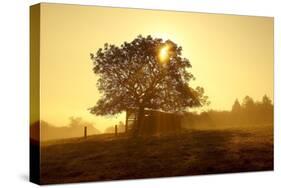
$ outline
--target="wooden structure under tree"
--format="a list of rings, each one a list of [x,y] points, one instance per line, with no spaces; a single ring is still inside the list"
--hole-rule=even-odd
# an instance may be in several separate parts
[[[152,135],[171,134],[178,133],[180,132],[182,128],[181,123],[182,117],[183,116],[176,113],[170,113],[153,110],[145,110],[144,115],[143,125],[139,128],[140,130],[140,134],[143,135]],[[137,121],[137,110],[133,109],[131,109],[126,111],[126,115],[125,132],[131,131]]]

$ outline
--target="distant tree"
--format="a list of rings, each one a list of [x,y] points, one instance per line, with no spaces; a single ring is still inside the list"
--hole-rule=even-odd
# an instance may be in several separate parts
[[[87,128],[91,127],[95,127],[93,125],[93,123],[83,120],[81,117],[73,117],[73,116],[68,119],[70,120],[69,127],[81,129],[79,128],[84,127],[89,127]]]
[[[97,84],[98,90],[101,92],[102,96],[94,107],[90,108],[90,112],[97,115],[113,115],[129,109],[133,109],[137,111],[137,122],[134,129],[135,134],[138,134],[139,127],[143,124],[144,110],[149,109],[167,111],[171,112],[182,111],[189,107],[197,107],[207,103],[207,98],[204,94],[204,90],[201,86],[194,89],[190,87],[189,82],[194,78],[192,74],[186,70],[191,67],[189,60],[182,57],[182,48],[175,43],[169,40],[165,41],[159,38],[145,37],[139,36],[129,43],[125,42],[120,46],[105,44],[103,49],[101,48],[94,54],[90,54],[94,65],[93,70],[95,74],[100,75]]]
[[[269,119],[273,121],[273,105],[271,99],[266,95],[264,95],[262,99],[262,101],[260,105],[259,104],[260,108],[260,110],[259,108],[260,113],[262,113],[262,115],[264,118],[265,119]]]
[[[254,100],[250,97],[248,96],[246,96],[243,100],[243,107],[246,109],[250,109],[254,108],[255,104]]]
[[[272,101],[270,99],[267,95],[264,95],[262,99],[262,104],[266,106],[271,106],[272,105]]]
[[[69,126],[72,127],[76,127],[81,125],[82,123],[82,118],[80,117],[75,117],[71,116],[70,118],[69,116],[69,122],[70,120]]]
[[[241,106],[238,99],[236,99],[232,107],[232,112],[237,113],[237,112],[241,112]]]

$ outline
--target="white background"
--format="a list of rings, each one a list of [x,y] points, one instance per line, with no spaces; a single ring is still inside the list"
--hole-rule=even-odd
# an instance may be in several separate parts
[[[8,1],[2,1],[0,7],[0,70],[0,143],[0,187],[38,187],[28,181],[29,154],[28,139],[29,117],[29,6],[40,1],[16,1],[10,0]],[[60,185],[57,187],[96,187],[101,188],[114,186],[115,188],[140,187],[228,187],[280,187],[281,177],[281,152],[280,125],[281,121],[280,116],[280,91],[281,87],[280,82],[280,46],[281,42],[280,38],[281,34],[281,6],[277,0],[179,0],[83,0],[58,0],[50,1],[46,0],[43,2],[52,2],[95,5],[157,9],[170,10],[180,10],[200,12],[221,13],[247,15],[275,16],[275,120],[275,172],[242,173],[223,175],[195,176],[190,177],[169,178],[142,180],[121,181]]]

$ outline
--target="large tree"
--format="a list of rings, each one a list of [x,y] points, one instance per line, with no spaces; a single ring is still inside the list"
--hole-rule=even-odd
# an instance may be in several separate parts
[[[90,109],[91,113],[98,115],[112,115],[120,113],[124,111],[133,109],[137,111],[137,122],[134,128],[136,135],[143,122],[144,114],[144,109],[151,109],[172,112],[183,111],[190,107],[197,107],[202,105],[207,102],[207,98],[204,94],[204,90],[201,86],[194,89],[190,87],[189,83],[194,77],[188,70],[191,66],[190,61],[182,56],[182,48],[175,43],[169,40],[164,41],[159,38],[152,38],[151,36],[143,37],[140,35],[131,42],[125,42],[120,46],[105,44],[103,50],[101,47],[95,54],[91,54],[91,59],[93,62],[93,72],[99,76],[97,83],[98,89],[102,95],[95,106]]]

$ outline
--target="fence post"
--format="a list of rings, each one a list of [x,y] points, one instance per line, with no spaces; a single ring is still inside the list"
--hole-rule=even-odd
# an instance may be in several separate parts
[[[125,133],[129,132],[128,131],[128,110],[126,110],[126,116],[125,129]]]
[[[116,124],[115,126],[115,135],[116,137],[118,133],[118,129]]]
[[[87,138],[87,126],[85,126],[84,129],[84,138]]]

